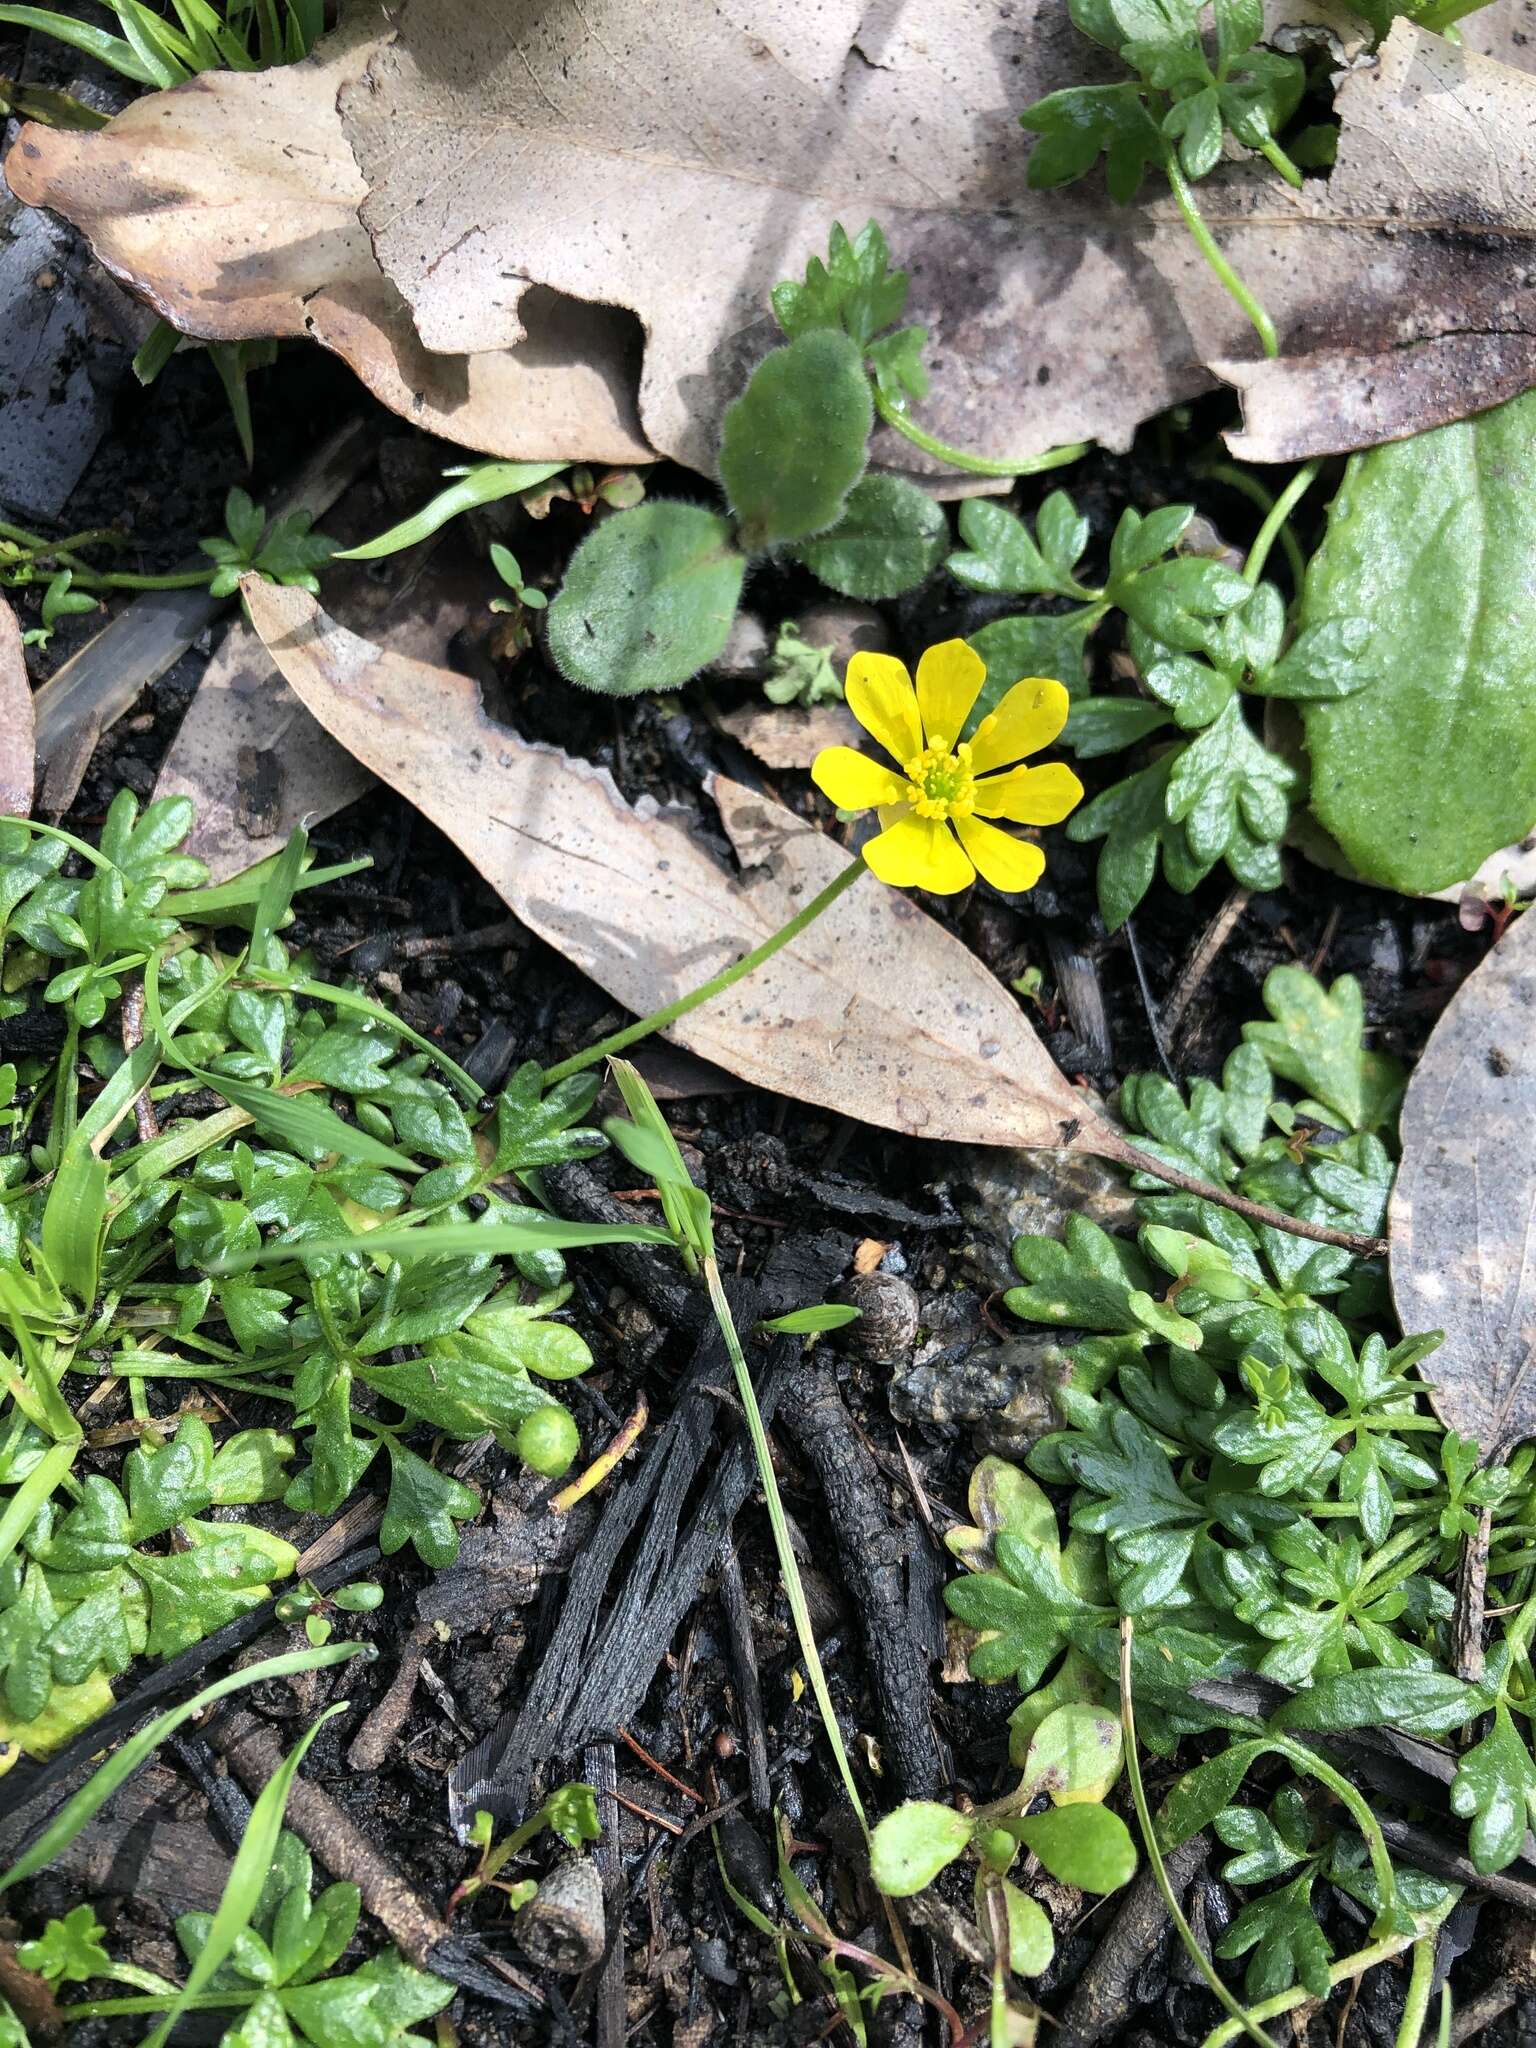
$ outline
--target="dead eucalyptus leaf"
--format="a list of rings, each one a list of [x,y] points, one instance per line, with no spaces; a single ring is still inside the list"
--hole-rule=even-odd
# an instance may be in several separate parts
[[[522,920],[636,1015],[666,1003],[762,942],[844,866],[850,857],[832,840],[774,802],[721,778],[711,790],[746,871],[738,881],[692,835],[682,814],[624,802],[607,772],[524,740],[486,719],[473,681],[382,649],[337,625],[305,593],[246,580],[243,590],[256,630],[297,695],[331,734],[452,839]],[[989,1144],[1077,1147],[1116,1154],[1122,1142],[1056,1069],[1017,1005],[964,945],[911,900],[867,879],[754,976],[678,1022],[669,1035],[695,1053],[759,1086],[903,1133]]]
[[[209,662],[158,774],[154,796],[186,794],[197,811],[185,849],[205,861],[217,882],[280,849],[297,823],[328,818],[372,787],[373,775],[310,715],[243,616],[235,620]],[[437,536],[380,564],[339,561],[327,572],[327,599],[342,620],[399,654],[444,663],[452,640],[483,607],[495,586],[484,566]],[[345,495],[328,526],[348,541],[368,532],[377,519],[373,496],[363,485]]]
[[[720,413],[774,333],[765,311],[768,288],[824,247],[829,219],[878,219],[915,279],[913,313],[929,325],[943,370],[927,412],[945,438],[996,453],[1085,437],[1123,448],[1137,421],[1246,367],[1258,351],[1245,321],[1196,253],[1167,195],[1115,209],[1095,179],[1059,192],[1029,193],[1018,108],[1052,88],[1112,74],[1057,0],[1023,0],[1002,17],[967,0],[920,0],[874,13],[860,0],[761,0],[744,11],[679,0],[660,38],[647,0],[406,0],[396,33],[340,93],[341,117],[370,190],[361,215],[428,348],[475,351],[514,343],[527,281],[634,309],[647,330],[640,414],[654,445],[702,470],[711,468]],[[1532,81],[1402,21],[1374,64],[1344,78],[1339,168],[1294,194],[1265,165],[1227,165],[1201,186],[1201,203],[1236,267],[1273,314],[1284,339],[1289,455],[1363,443],[1459,416],[1536,377],[1536,307],[1506,238],[1530,233]],[[1378,357],[1395,350],[1389,415],[1376,425]],[[1495,351],[1468,346],[1493,332]]]
[[[809,769],[818,753],[825,747],[838,744],[860,747],[867,739],[844,703],[831,702],[807,708],[761,704],[744,706],[719,717],[720,727],[766,766],[774,770]]]
[[[250,76],[211,75],[142,99],[93,136],[25,128],[9,163],[16,192],[83,225],[107,264],[189,331],[213,335],[309,332],[344,355],[381,399],[427,428],[496,455],[641,460],[652,448],[711,472],[722,409],[775,336],[766,293],[824,247],[830,222],[878,218],[914,280],[912,316],[928,324],[940,372],[924,420],[946,438],[988,453],[1025,455],[1080,437],[1124,449],[1139,421],[1228,379],[1240,387],[1250,419],[1238,451],[1272,461],[1397,437],[1489,405],[1536,381],[1536,306],[1524,257],[1536,211],[1536,88],[1528,0],[1506,0],[1501,29],[1467,23],[1507,64],[1399,22],[1378,57],[1343,74],[1338,168],[1294,194],[1262,163],[1225,164],[1200,186],[1201,204],[1226,253],[1277,321],[1283,356],[1263,365],[1247,322],[1199,258],[1167,194],[1114,208],[1096,177],[1059,192],[1029,193],[1018,109],[1055,87],[1117,75],[1055,0],[1018,0],[1005,16],[969,0],[914,0],[875,11],[859,0],[762,0],[728,11],[709,0],[677,0],[662,36],[647,0],[405,0],[386,34],[369,8],[306,62]],[[1359,45],[1349,12],[1304,5],[1284,32],[1332,35],[1342,55]],[[882,429],[876,459],[906,471],[927,460]]]
[[[29,124],[6,159],[6,177],[17,197],[63,214],[87,234],[100,261],[182,331],[206,339],[310,335],[343,357],[377,398],[424,430],[507,459],[554,456],[625,464],[651,458],[634,413],[636,335],[631,318],[606,307],[575,307],[546,291],[531,294],[525,341],[478,355],[431,354],[421,345],[399,293],[380,272],[357,214],[366,190],[340,125],[335,102],[344,82],[360,77],[377,40],[377,19],[361,8],[305,62],[254,73],[205,73],[170,91],[146,94],[99,132],[73,133]]]
[[[0,596],[0,815],[27,818],[31,814],[35,769],[34,707],[21,632],[12,606]]]
[[[1405,1330],[1444,1329],[1446,1342],[1424,1367],[1434,1407],[1447,1426],[1476,1438],[1489,1458],[1504,1454],[1536,1431],[1536,1258],[1536,1044],[1529,1025],[1536,1003],[1536,916],[1517,921],[1456,994],[1436,1027],[1407,1089],[1401,1119],[1403,1153],[1390,1210],[1391,1280],[1398,1315]]]

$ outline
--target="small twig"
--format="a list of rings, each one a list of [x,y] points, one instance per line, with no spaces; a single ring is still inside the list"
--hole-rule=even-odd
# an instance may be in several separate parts
[[[728,1542],[721,1554],[719,1584],[736,1668],[738,1705],[743,1719],[751,1800],[755,1811],[766,1816],[771,1807],[766,1731],[750,1610],[739,1557],[734,1542]]]
[[[397,941],[394,950],[401,959],[458,954],[482,950],[492,950],[521,942],[526,928],[518,921],[509,919],[474,931],[433,936],[406,937]]]
[[[1144,1010],[1158,1060],[1167,1078],[1177,1086],[1178,1078],[1170,1060],[1156,1003],[1153,998],[1132,919],[1128,918],[1123,926]]]
[[[346,1754],[350,1769],[364,1773],[378,1770],[390,1755],[410,1713],[422,1660],[435,1635],[429,1626],[415,1628],[403,1644],[396,1676],[361,1725]]]
[[[626,1888],[620,1847],[616,1801],[617,1781],[613,1743],[600,1742],[588,1745],[583,1758],[584,1770],[598,1797],[601,1833],[592,1854],[603,1883],[606,1932],[605,1954],[595,1976],[596,2005],[596,2048],[624,2048],[627,2029],[624,1912]],[[578,2003],[595,1987],[590,1975],[579,1988]]]
[[[1475,1531],[1465,1539],[1461,1556],[1452,1626],[1453,1667],[1465,1682],[1476,1683],[1483,1677],[1485,1605],[1492,1517],[1491,1506],[1481,1511]]]
[[[578,1477],[550,1498],[548,1505],[551,1512],[566,1513],[603,1482],[635,1444],[645,1427],[649,1413],[647,1401],[643,1393],[637,1399],[636,1407],[606,1447]]]
[[[1249,1220],[1315,1242],[1339,1246],[1361,1257],[1386,1257],[1388,1239],[1345,1230],[1292,1217],[1242,1195],[1189,1174],[1140,1149],[1129,1139],[1110,1131],[1110,1143],[1094,1147],[1103,1157],[1153,1176],[1171,1186],[1238,1213]]]
[[[1454,2048],[1463,2048],[1514,2006],[1517,1998],[1516,1989],[1507,1977],[1501,1977],[1462,2006],[1453,2021],[1451,2039]]]
[[[1162,1008],[1162,1023],[1169,1040],[1176,1041],[1186,1012],[1251,901],[1251,891],[1239,886],[1230,892],[1199,938],[1173,992]]]
[[[615,1731],[618,1738],[641,1762],[675,1790],[700,1807],[704,1807],[707,1803],[703,1795],[672,1773],[652,1755],[625,1729],[620,1728]]]
[[[142,1042],[145,995],[142,979],[135,977],[126,985],[121,1004],[121,1038],[125,1053],[130,1056]],[[147,1143],[161,1135],[151,1098],[149,1082],[134,1097],[132,1106],[140,1142]]]

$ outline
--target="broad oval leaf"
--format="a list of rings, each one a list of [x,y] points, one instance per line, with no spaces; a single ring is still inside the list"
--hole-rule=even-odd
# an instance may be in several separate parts
[[[732,547],[728,523],[717,514],[697,506],[650,500],[604,521],[573,554],[561,589],[547,611],[547,648],[564,676],[586,688],[613,696],[680,687],[717,655],[725,644],[739,599],[746,560]]]
[[[973,1820],[951,1808],[933,1801],[908,1801],[878,1822],[872,1837],[870,1867],[876,1886],[889,1897],[906,1897],[921,1891],[967,1848],[973,1829]]]
[[[1536,724],[1529,712],[1536,681],[1536,592],[1528,568],[1536,543],[1536,394],[1527,394],[1474,417],[1352,457],[1330,513],[1326,539],[1309,566],[1301,615],[1303,631],[1340,618],[1365,619],[1371,627],[1370,658],[1377,679],[1355,695],[1303,706],[1314,811],[1362,877],[1406,891],[1428,892],[1466,880],[1487,856],[1523,838],[1536,819]]]
[[[798,548],[799,559],[828,587],[846,596],[869,601],[891,599],[917,587],[939,565],[948,542],[948,525],[942,506],[914,484],[898,476],[866,476],[853,487],[837,524]]]
[[[743,393],[724,413],[719,463],[721,480],[740,525],[741,544],[750,552],[825,531],[839,520],[849,493],[862,474],[874,419],[873,402],[859,347],[842,331],[822,327],[806,332],[759,363]]]
[[[1010,1832],[1060,1881],[1097,1893],[1110,1893],[1129,1881],[1135,1872],[1137,1860],[1134,1844],[1123,1820],[1100,1804],[1054,1807],[1043,1813],[1007,1824]]]

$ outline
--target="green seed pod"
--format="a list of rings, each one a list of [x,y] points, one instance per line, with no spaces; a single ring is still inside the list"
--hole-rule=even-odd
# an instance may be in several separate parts
[[[528,1466],[547,1477],[560,1477],[570,1467],[579,1446],[579,1436],[573,1417],[565,1408],[550,1403],[538,1409],[521,1424],[516,1437],[517,1452]]]

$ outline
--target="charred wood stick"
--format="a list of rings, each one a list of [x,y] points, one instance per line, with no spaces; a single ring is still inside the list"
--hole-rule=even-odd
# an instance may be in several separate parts
[[[710,1320],[703,1291],[687,1282],[675,1255],[643,1246],[617,1244],[604,1247],[604,1257],[622,1277],[627,1287],[664,1323],[675,1330],[696,1333]],[[632,1225],[636,1219],[630,1208],[617,1200],[590,1166],[580,1161],[545,1170],[542,1180],[552,1211],[570,1220]]]
[[[730,1377],[730,1363],[713,1324],[703,1337],[672,1414],[622,1484],[616,1484],[568,1576],[563,1608],[525,1698],[461,1761],[449,1780],[450,1818],[460,1832],[480,1807],[507,1824],[523,1817],[539,1767],[633,1718],[679,1621],[696,1595],[752,1482],[751,1456],[743,1433],[718,1462],[706,1495],[680,1539],[679,1523],[684,1503],[710,1454],[720,1407],[706,1389]],[[637,1548],[610,1611],[602,1612],[619,1557],[638,1530]],[[782,1382],[772,1370],[759,1387],[760,1405],[769,1414]],[[736,1292],[748,1321],[757,1318],[755,1289]],[[788,1341],[777,1348],[781,1369],[794,1345]]]
[[[843,1577],[853,1599],[889,1759],[901,1789],[909,1796],[930,1797],[939,1787],[941,1759],[930,1716],[932,1690],[928,1663],[912,1635],[905,1574],[906,1542],[887,1509],[881,1477],[842,1400],[834,1374],[813,1352],[799,1359],[790,1374],[789,1397],[782,1409],[783,1426],[817,1475],[837,1541]]]
[[[508,1714],[460,1763],[449,1780],[450,1821],[462,1835],[479,1807],[504,1824],[523,1818],[536,1774],[554,1758],[573,1756],[585,1743],[631,1722],[678,1626],[696,1599],[755,1480],[755,1470],[744,1430],[737,1424],[686,1524],[682,1516],[729,1414],[715,1394],[732,1377],[728,1355],[712,1320],[704,1332],[672,1412],[640,1456],[619,1476],[566,1580],[562,1609],[521,1706]],[[832,1232],[780,1240],[766,1266],[760,1284],[726,1283],[738,1325],[745,1332],[760,1318],[821,1298],[848,1261],[851,1240]],[[800,1344],[788,1337],[771,1344],[756,1388],[764,1419],[771,1417]],[[605,1613],[618,1560],[634,1539],[628,1570]]]
[[[94,1759],[153,1712],[161,1712],[196,1690],[207,1667],[247,1647],[271,1627],[278,1593],[272,1599],[240,1616],[153,1673],[96,1720],[45,1766],[19,1762],[0,1784],[0,1862],[10,1862],[92,1769]],[[309,1574],[317,1587],[324,1592],[378,1563],[381,1553],[369,1544]]]
[[[727,1544],[722,1552],[719,1577],[722,1600],[736,1668],[738,1698],[744,1730],[752,1806],[759,1815],[766,1816],[772,1811],[766,1736],[758,1668],[749,1605],[740,1562],[733,1542]]]
[[[1132,1991],[1136,1975],[1171,1925],[1155,1880],[1149,1868],[1144,1868],[1131,1887],[1106,1934],[1075,1988],[1054,2038],[1059,2048],[1090,2048],[1122,2028],[1133,2006]],[[1180,1845],[1165,1857],[1168,1880],[1176,1897],[1191,1883],[1208,1854],[1209,1838],[1203,1831]]]
[[[476,1958],[474,1943],[454,1934],[444,1920],[318,1783],[302,1775],[294,1777],[287,1804],[285,1821],[333,1876],[357,1884],[365,1908],[378,1920],[410,1962],[489,1999],[528,2013],[543,2003],[533,1986],[514,1987]],[[223,1712],[209,1733],[209,1742],[253,1796],[266,1786],[283,1762],[283,1746],[271,1725],[243,1707]]]

